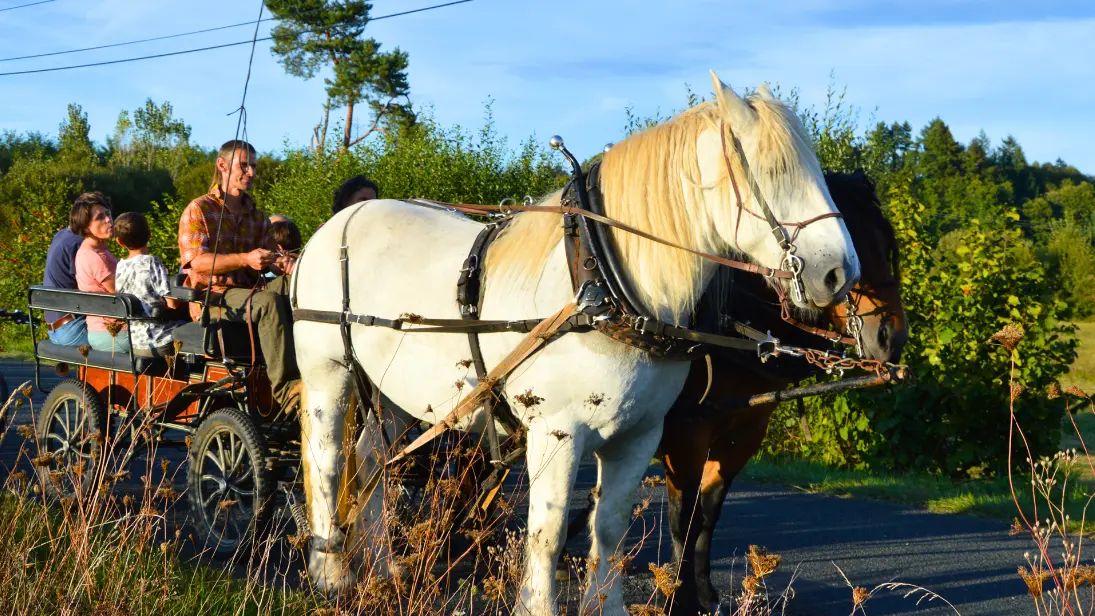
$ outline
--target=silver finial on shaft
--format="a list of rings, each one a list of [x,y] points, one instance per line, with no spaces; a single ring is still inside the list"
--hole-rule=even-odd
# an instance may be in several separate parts
[[[549,146],[554,150],[558,150],[564,146],[563,138],[559,135],[555,135],[550,138],[549,142]]]

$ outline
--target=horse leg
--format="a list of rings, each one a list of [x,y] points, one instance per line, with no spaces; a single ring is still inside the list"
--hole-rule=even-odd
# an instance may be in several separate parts
[[[600,614],[625,615],[621,585],[616,583],[623,572],[615,555],[623,546],[623,540],[629,527],[636,490],[657,448],[662,432],[662,423],[660,419],[651,426],[638,427],[609,441],[596,452],[598,463],[598,484],[596,488],[597,500],[592,519],[591,574],[582,607]]]
[[[695,548],[696,565],[695,570],[699,601],[705,610],[713,612],[719,607],[719,596],[710,579],[712,540],[727,494],[732,482],[760,447],[766,434],[769,420],[774,404],[750,409],[741,409],[732,429],[721,436],[712,446],[711,459],[705,466],[700,491],[700,509],[702,513],[702,522]]]
[[[690,481],[676,473],[666,471],[667,492],[669,501],[668,520],[673,546],[673,561],[678,568],[677,573],[680,585],[672,595],[673,613],[690,616],[700,611],[697,599],[697,588],[694,573],[695,551],[698,523],[697,500],[699,493],[699,481]]]
[[[338,524],[339,492],[344,462],[343,457],[344,419],[351,396],[351,378],[345,368],[330,360],[325,361],[317,359],[315,363],[301,362],[303,385],[300,418],[302,426],[302,466],[307,507],[312,534],[309,564],[310,577],[319,589],[334,592],[349,588],[355,581],[346,552],[346,533]]]
[[[375,473],[383,473],[383,465],[387,455],[382,424],[374,411],[367,410],[364,416],[364,425],[347,463],[354,463],[353,476],[350,472],[344,473],[344,491],[356,486],[356,497],[350,497],[351,509],[345,513],[341,506],[339,510],[340,519],[351,528],[352,542],[348,541],[354,554],[362,553],[367,575],[386,575],[391,572],[384,565],[391,566],[386,521],[383,516],[383,477],[376,477]]]
[[[726,494],[730,486],[732,477],[724,480],[718,461],[712,461],[705,466],[703,479],[698,491],[698,513],[695,526],[697,530],[693,539],[694,574],[697,603],[700,611],[713,613],[719,608],[719,595],[710,580],[712,537],[720,516]]]
[[[665,472],[667,493],[669,501],[668,518],[673,545],[673,560],[678,568],[677,574],[680,585],[672,596],[674,614],[690,615],[700,612],[695,574],[695,549],[701,526],[702,513],[699,508],[700,489],[704,466],[707,460],[707,442],[702,438],[706,431],[706,426],[690,421],[685,417],[672,415],[672,410],[665,422],[661,445],[661,458]]]
[[[556,614],[555,579],[555,568],[564,543],[569,502],[581,457],[583,437],[574,430],[548,430],[531,424],[527,438],[527,469],[529,480],[529,503],[526,551],[526,563],[516,613],[538,616]]]

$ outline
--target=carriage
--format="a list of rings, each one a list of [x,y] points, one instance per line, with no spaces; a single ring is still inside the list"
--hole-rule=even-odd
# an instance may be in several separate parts
[[[59,480],[58,470],[79,468],[77,480],[83,485],[93,485],[97,461],[100,456],[109,461],[99,472],[126,473],[146,442],[187,452],[186,495],[190,517],[200,546],[222,555],[232,555],[266,527],[280,501],[303,537],[309,528],[302,499],[300,425],[294,409],[276,409],[255,334],[246,324],[224,321],[188,322],[173,330],[175,355],[155,358],[138,356],[132,351],[112,353],[36,340],[36,321],[19,312],[19,323],[30,325],[35,344],[35,382],[42,392],[42,363],[50,362],[64,379],[53,387],[34,422],[40,460],[50,461],[37,467],[43,483],[58,497],[74,494],[77,485]],[[486,471],[486,459],[458,435],[447,435],[391,473],[390,480],[402,489],[401,511],[406,519],[427,515],[437,503],[424,503],[426,487],[445,477],[460,477],[460,491],[443,506],[463,513],[453,517],[449,530],[474,518],[482,523],[501,482]],[[142,320],[168,320],[174,315],[165,310],[146,315],[137,297],[126,294],[101,294],[34,286],[28,290],[28,308],[115,319],[126,324]],[[177,283],[167,297],[200,304],[202,293]],[[482,494],[475,488],[485,479],[492,483]],[[404,437],[413,436],[422,429],[416,424]],[[480,506],[466,507],[474,499]],[[99,456],[106,449],[114,455]]]
[[[59,496],[75,492],[75,481],[91,486],[97,471],[123,473],[145,444],[189,449],[186,494],[194,527],[202,544],[218,553],[234,553],[270,516],[275,494],[291,490],[299,463],[299,424],[294,417],[275,411],[259,348],[253,344],[246,325],[213,320],[209,325],[191,321],[173,331],[175,354],[169,357],[139,357],[132,351],[113,353],[35,340],[36,379],[40,390],[42,362],[56,363],[58,374],[69,377],[53,387],[34,422],[40,460],[51,460],[37,467],[43,483]],[[138,299],[126,294],[107,295],[34,286],[28,290],[28,309],[107,317],[129,324],[142,319],[164,319],[168,314],[146,315]],[[85,470],[67,483],[49,479],[49,474],[64,468]],[[184,301],[199,301],[197,291],[176,285],[169,296]],[[112,452],[104,465],[97,462],[103,450]]]

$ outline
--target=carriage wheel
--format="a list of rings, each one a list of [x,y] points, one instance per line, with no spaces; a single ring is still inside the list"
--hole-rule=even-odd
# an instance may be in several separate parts
[[[43,406],[38,419],[37,430],[39,456],[34,463],[42,485],[49,494],[56,497],[73,496],[77,486],[85,487],[91,484],[104,436],[103,428],[106,424],[106,410],[96,391],[81,381],[71,379],[63,381],[54,387]]]
[[[240,409],[230,407],[217,410],[201,422],[191,448],[188,473],[188,493],[195,526],[206,547],[222,554],[234,552],[251,540],[269,515],[275,483],[264,465],[268,447],[250,417]]]

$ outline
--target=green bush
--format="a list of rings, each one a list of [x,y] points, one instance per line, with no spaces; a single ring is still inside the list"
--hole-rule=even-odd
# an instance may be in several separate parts
[[[784,406],[775,415],[765,451],[769,453],[791,453],[815,460],[849,466],[876,466],[898,470],[925,470],[958,476],[972,472],[997,473],[1005,471],[1008,445],[1009,357],[989,341],[1006,324],[1020,324],[1027,332],[1018,349],[1017,380],[1027,391],[1016,402],[1016,414],[1036,457],[1057,450],[1063,405],[1045,398],[1045,389],[1065,373],[1075,357],[1074,327],[1060,321],[1068,306],[1054,298],[1055,286],[1020,235],[1017,212],[1009,211],[1005,221],[990,224],[973,219],[932,248],[921,216],[925,207],[911,196],[907,181],[891,188],[887,212],[902,242],[902,294],[912,332],[903,359],[917,374],[918,383],[881,392],[852,392],[816,400],[807,407],[816,442],[806,444],[796,433],[798,420],[793,407]]]
[[[525,141],[513,152],[504,139],[498,137],[488,109],[485,125],[474,135],[462,129],[441,127],[424,113],[417,123],[345,152],[317,156],[307,150],[288,150],[271,183],[256,187],[256,198],[265,212],[288,214],[299,225],[305,240],[330,216],[333,193],[347,178],[361,174],[376,181],[384,198],[424,198],[457,203],[497,203],[508,196],[519,201],[526,195],[538,196],[560,187],[564,176],[552,153],[531,139]]]

